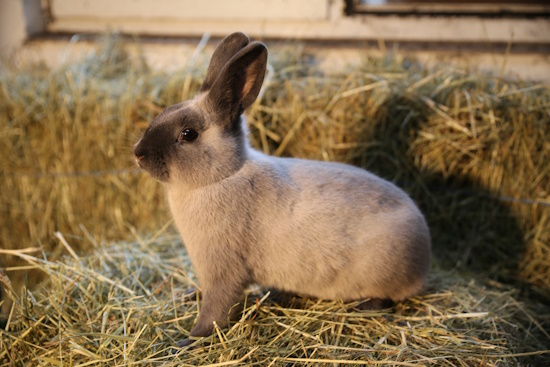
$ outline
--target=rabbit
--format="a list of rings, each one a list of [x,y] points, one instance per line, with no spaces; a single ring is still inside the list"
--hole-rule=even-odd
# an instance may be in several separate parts
[[[268,54],[266,46],[259,42],[251,42],[244,33],[234,33],[223,39],[215,49],[203,83],[197,96],[193,99],[168,107],[155,118],[134,147],[136,164],[165,186],[169,207],[195,270],[202,293],[202,308],[189,337],[204,337],[212,334],[214,321],[220,327],[226,327],[232,306],[239,302],[246,287],[252,284],[323,299],[350,301],[368,299],[401,301],[420,292],[424,286],[430,264],[431,244],[429,230],[423,215],[406,193],[391,183],[360,168],[340,163],[270,156],[253,149],[249,144],[243,112],[256,100],[264,79]],[[192,342],[188,337],[177,345],[185,346]]]

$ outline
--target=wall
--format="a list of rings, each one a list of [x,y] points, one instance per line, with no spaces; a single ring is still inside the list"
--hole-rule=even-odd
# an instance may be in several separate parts
[[[90,50],[90,43],[81,40],[89,37],[77,37],[68,42],[71,35],[101,34],[107,30],[118,30],[126,33],[147,36],[143,49],[153,67],[168,68],[180,65],[193,53],[201,37],[207,33],[218,38],[236,30],[244,31],[254,38],[264,40],[269,46],[279,44],[281,39],[306,40],[307,51],[315,55],[318,61],[328,68],[338,68],[348,63],[354,63],[371,54],[383,54],[385,46],[430,64],[445,62],[461,67],[468,66],[493,71],[509,77],[550,81],[550,19],[541,16],[504,18],[500,17],[452,16],[404,16],[371,14],[352,16],[344,15],[344,0],[156,0],[48,0],[48,13],[52,17],[45,23],[45,12],[41,13],[40,0],[0,0],[0,52],[9,53],[16,46],[21,46],[28,36],[46,30],[48,38],[33,38],[18,50],[19,61],[43,59],[53,67]],[[507,53],[507,43],[512,46]]]

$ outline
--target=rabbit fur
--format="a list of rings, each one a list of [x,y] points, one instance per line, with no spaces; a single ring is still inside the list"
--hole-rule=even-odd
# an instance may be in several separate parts
[[[214,320],[221,327],[226,326],[230,310],[240,299],[246,287],[252,283],[305,295],[327,299],[356,300],[369,298],[399,301],[418,293],[425,283],[430,262],[430,234],[423,215],[407,195],[393,184],[357,167],[344,164],[268,156],[251,148],[247,139],[245,121],[241,115],[255,100],[260,90],[266,70],[267,48],[260,42],[251,42],[243,33],[234,33],[223,39],[214,52],[199,94],[192,100],[169,107],[156,117],[134,148],[137,164],[155,178],[165,184],[170,209],[193,264],[202,290],[202,308],[190,336],[206,336],[212,333]],[[187,338],[181,345],[190,344]]]

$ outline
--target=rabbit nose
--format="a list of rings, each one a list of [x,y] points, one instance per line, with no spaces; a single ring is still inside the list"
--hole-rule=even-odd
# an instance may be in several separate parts
[[[134,154],[137,160],[140,161],[145,157],[145,151],[141,150],[135,150]]]
[[[146,153],[144,148],[139,146],[139,142],[134,145],[134,154],[137,160],[140,161],[145,157]]]

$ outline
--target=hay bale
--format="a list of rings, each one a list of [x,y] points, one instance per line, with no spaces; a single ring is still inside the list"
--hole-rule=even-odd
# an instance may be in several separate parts
[[[161,210],[154,216],[145,213],[163,206],[163,195],[158,184],[138,172],[132,160],[132,146],[153,117],[166,105],[189,97],[199,84],[197,71],[182,70],[171,75],[157,74],[148,69],[141,58],[131,58],[125,51],[120,39],[107,37],[97,50],[79,63],[66,65],[54,70],[45,70],[32,65],[27,68],[14,70],[5,66],[0,72],[0,127],[3,138],[0,143],[0,151],[4,159],[2,163],[1,185],[5,188],[0,194],[3,209],[0,215],[4,225],[0,230],[0,238],[4,248],[18,248],[41,243],[48,250],[59,248],[52,233],[58,230],[77,233],[82,224],[96,235],[108,238],[120,238],[130,225],[152,231],[166,222],[167,216]],[[188,90],[181,88],[185,84]]]
[[[497,77],[444,67],[428,70],[413,62],[396,57],[374,58],[340,73],[326,75],[303,60],[308,58],[281,50],[272,52],[271,61],[274,71],[263,97],[249,112],[253,144],[270,154],[347,162],[367,168],[396,183],[410,193],[426,214],[434,239],[434,251],[444,266],[487,272],[497,279],[528,281],[550,290],[550,158],[549,125],[550,86],[506,80]],[[52,233],[57,230],[78,235],[82,224],[94,235],[106,238],[124,238],[130,225],[144,232],[155,230],[168,220],[161,186],[133,168],[131,149],[141,132],[162,108],[193,96],[200,83],[205,67],[187,67],[170,74],[151,71],[141,57],[130,57],[119,37],[107,37],[94,52],[80,62],[52,70],[34,66],[23,70],[4,67],[0,73],[0,151],[3,156],[0,199],[2,203],[0,237],[3,247],[12,249],[41,244],[55,255],[60,248]]]
[[[262,289],[251,289],[239,307],[240,319],[224,330],[217,329],[213,336],[205,338],[192,350],[171,350],[175,343],[188,335],[198,311],[196,284],[184,248],[176,234],[161,233],[149,238],[137,236],[134,241],[99,244],[93,239],[70,239],[58,234],[68,250],[76,241],[85,241],[94,249],[88,256],[79,256],[71,250],[72,256],[58,261],[44,260],[41,255],[19,253],[29,265],[48,273],[48,281],[35,290],[25,289],[20,296],[13,293],[15,310],[5,330],[0,329],[0,365],[19,366],[48,364],[57,365],[198,365],[261,365],[265,366],[308,365],[322,366],[367,364],[401,366],[454,365],[483,365],[492,366],[543,365],[549,355],[548,308],[519,301],[517,291],[501,284],[482,280],[467,280],[447,271],[436,270],[432,275],[427,293],[381,311],[359,311],[357,302],[347,303],[275,297]]]
[[[199,86],[201,71],[197,69],[182,69],[170,75],[150,71],[140,57],[131,57],[125,50],[123,41],[116,37],[106,37],[91,54],[79,62],[50,70],[38,65],[28,65],[23,68],[14,68],[5,63],[0,70],[0,151],[3,158],[0,176],[0,223],[0,248],[15,249],[40,245],[54,261],[64,249],[53,235],[57,230],[81,235],[83,226],[99,240],[103,238],[126,238],[129,227],[136,227],[145,232],[158,230],[168,219],[164,203],[164,194],[160,185],[136,169],[132,157],[132,146],[153,117],[165,106],[190,97]],[[0,267],[21,266],[20,261],[10,255],[1,255]],[[10,272],[17,289],[21,287],[25,276],[24,272]],[[29,284],[37,284],[40,274],[30,271]],[[76,243],[75,251],[86,250]]]

